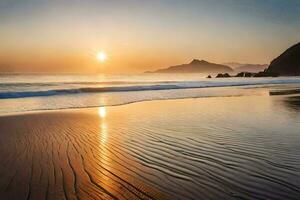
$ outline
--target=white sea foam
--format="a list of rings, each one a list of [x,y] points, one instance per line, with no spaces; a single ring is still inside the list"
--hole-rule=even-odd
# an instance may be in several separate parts
[[[129,77],[127,76],[110,78],[67,76],[4,76],[0,76],[0,113],[6,113],[24,111],[75,108],[80,108],[102,106],[120,105],[135,102],[162,99],[193,98],[217,96],[221,96],[244,95],[248,91],[234,90],[228,91],[228,87],[232,86],[236,88],[240,86],[247,87],[252,87],[276,84],[296,84],[300,83],[300,77],[262,78],[246,78],[208,79],[195,76],[189,77],[158,77],[141,76]],[[215,89],[227,87],[226,93]]]

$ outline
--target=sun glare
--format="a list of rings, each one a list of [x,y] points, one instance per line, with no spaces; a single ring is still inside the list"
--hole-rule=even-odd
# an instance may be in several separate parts
[[[97,53],[97,60],[101,62],[104,62],[107,58],[107,56],[105,52],[101,51]]]
[[[98,111],[98,113],[101,118],[105,118],[106,114],[106,108],[104,107],[100,107]]]

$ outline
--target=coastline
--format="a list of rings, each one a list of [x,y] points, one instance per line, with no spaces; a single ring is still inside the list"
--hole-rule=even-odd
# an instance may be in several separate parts
[[[0,103],[4,104],[0,111],[0,116],[20,115],[29,113],[33,113],[63,111],[68,111],[80,109],[86,109],[102,107],[108,107],[121,106],[136,103],[151,101],[186,99],[197,99],[215,97],[223,97],[257,95],[269,95],[269,90],[291,90],[292,94],[294,89],[296,89],[300,87],[300,83],[278,83],[274,84],[265,84],[233,86],[194,88],[178,89],[174,89],[159,91],[147,91],[152,94],[148,97],[146,92],[144,98],[142,93],[138,92],[137,95],[142,97],[136,99],[131,97],[134,92],[121,92],[120,94],[114,93],[95,93],[95,96],[90,97],[86,96],[84,102],[91,98],[95,102],[101,102],[94,105],[67,105],[74,102],[64,99],[64,96],[79,102],[82,96],[74,96],[70,94],[66,95],[55,95],[51,98],[60,98],[57,100],[54,99],[54,104],[46,99],[48,97],[34,97],[10,99],[0,99]],[[111,95],[110,101],[104,100]],[[63,107],[56,106],[55,104],[61,104],[61,102]],[[37,98],[40,103],[35,106]],[[160,92],[158,96],[155,92]]]

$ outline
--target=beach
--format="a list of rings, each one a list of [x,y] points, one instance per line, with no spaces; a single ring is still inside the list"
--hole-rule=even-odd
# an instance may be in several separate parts
[[[0,117],[0,195],[1,199],[222,199],[298,199],[300,194],[300,125],[300,99],[294,86],[288,93],[285,86],[285,90],[277,90],[273,93],[269,93],[269,88],[256,88],[259,94],[234,96],[146,101],[124,105],[79,109],[71,109],[7,114]]]
[[[159,0],[152,1],[114,0],[109,1],[99,0],[0,0],[0,200],[184,200],[300,200],[300,0],[247,1],[229,0],[193,0],[189,1]]]

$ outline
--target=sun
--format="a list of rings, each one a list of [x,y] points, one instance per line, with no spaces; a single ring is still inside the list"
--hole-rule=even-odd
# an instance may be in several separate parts
[[[97,60],[101,62],[104,62],[107,58],[107,56],[105,52],[101,51],[97,53]]]

